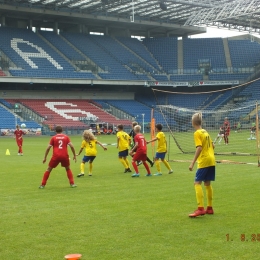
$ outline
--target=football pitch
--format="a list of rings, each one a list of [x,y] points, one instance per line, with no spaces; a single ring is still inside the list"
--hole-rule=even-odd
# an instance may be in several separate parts
[[[0,243],[0,259],[21,260],[55,260],[64,259],[64,255],[71,253],[79,253],[83,255],[82,260],[121,260],[125,259],[156,260],[185,259],[257,259],[260,248],[260,194],[259,190],[260,168],[253,165],[240,165],[218,164],[216,180],[213,184],[215,214],[191,219],[187,215],[196,209],[195,191],[193,185],[195,171],[188,172],[189,163],[170,163],[174,171],[172,175],[167,174],[166,168],[162,164],[163,176],[145,177],[144,166],[139,166],[141,177],[131,179],[131,173],[123,174],[123,167],[117,159],[117,148],[109,144],[107,152],[98,146],[98,155],[94,162],[93,177],[88,177],[86,168],[85,177],[78,178],[81,155],[77,163],[71,162],[77,188],[70,188],[64,168],[58,167],[52,172],[45,189],[38,189],[47,164],[41,164],[50,137],[24,137],[24,156],[18,156],[15,140],[11,138],[1,138],[0,153],[0,194],[1,198]],[[192,160],[193,154],[180,155],[173,142],[171,142],[171,158],[176,151],[176,159]],[[100,136],[97,140],[107,144],[115,143],[115,136]],[[71,139],[78,153],[81,141],[81,136],[72,136]],[[5,156],[6,149],[10,150],[11,156]],[[194,146],[192,138],[189,146]],[[151,171],[156,172],[155,166]]]

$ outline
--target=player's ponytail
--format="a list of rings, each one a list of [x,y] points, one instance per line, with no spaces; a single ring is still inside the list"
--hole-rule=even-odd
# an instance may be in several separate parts
[[[202,113],[195,113],[192,117],[192,121],[193,125],[201,126],[202,124]]]

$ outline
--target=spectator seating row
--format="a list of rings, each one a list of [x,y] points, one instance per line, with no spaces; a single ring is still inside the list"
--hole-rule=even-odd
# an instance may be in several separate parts
[[[145,38],[143,42],[143,43],[147,48],[153,55],[162,67],[167,74],[173,74],[178,68],[178,52],[177,47],[178,43],[177,38]]]
[[[41,126],[37,123],[33,121],[21,121],[19,117],[16,119],[14,114],[9,111],[9,110],[2,106],[0,106],[0,129],[15,129],[16,125],[16,123],[20,125],[22,124],[20,123],[25,123],[27,128],[40,128]]]
[[[60,125],[68,127],[80,127],[87,126],[83,122],[79,121],[79,118],[88,118],[89,121],[102,122],[117,124],[119,120],[110,114],[98,107],[93,104],[92,102],[84,100],[47,100],[23,99],[21,100],[17,100],[14,102],[19,102],[33,111],[45,119],[46,120],[42,123],[51,126],[56,125]],[[120,120],[120,124],[121,123],[129,125],[131,121],[125,120]],[[13,101],[11,100],[7,100],[8,102]]]
[[[252,42],[249,40],[229,40],[228,42],[230,53],[233,68],[234,67],[238,67],[236,68],[243,67],[252,67],[256,65],[260,62],[260,44],[256,42]]]
[[[11,76],[32,77],[63,78],[95,78],[92,73],[77,73],[71,64],[69,63],[52,48],[35,33],[29,30],[25,29],[21,29],[4,27],[0,27],[0,50],[2,50],[19,69],[10,69]]]
[[[214,38],[194,39],[186,38],[182,40],[183,46],[183,57],[178,56],[178,39],[170,37],[164,38],[145,38],[142,42],[136,39],[121,37],[116,38],[108,36],[86,35],[75,33],[64,32],[59,35],[52,32],[40,31],[39,33],[35,33],[28,29],[24,29],[5,27],[0,27],[0,50],[17,66],[10,69],[10,75],[20,77],[32,77],[86,79],[96,79],[96,72],[102,79],[121,80],[138,80],[147,81],[153,79],[159,81],[168,81],[169,77],[173,81],[193,81],[202,80],[203,76],[198,72],[200,71],[199,60],[208,60],[210,64],[210,71],[212,72],[209,76],[210,80],[241,80],[254,71],[244,71],[249,68],[253,70],[255,65],[260,63],[260,44],[256,42],[252,42],[248,40],[229,40],[228,43],[233,69],[227,68],[226,60],[223,41],[221,38]],[[85,55],[97,65],[95,73],[77,70],[72,63],[79,62],[87,62]],[[183,58],[183,67],[180,72],[178,66],[178,59]],[[0,76],[5,76],[5,74],[0,68]],[[233,70],[234,74],[229,73]]]

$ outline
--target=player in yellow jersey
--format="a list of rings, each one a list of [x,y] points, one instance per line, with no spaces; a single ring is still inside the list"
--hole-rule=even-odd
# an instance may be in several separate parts
[[[215,166],[214,145],[207,131],[202,128],[202,113],[197,113],[192,116],[192,124],[195,130],[194,137],[195,142],[196,150],[193,160],[189,167],[189,170],[192,171],[195,163],[197,160],[198,168],[196,174],[194,185],[195,185],[196,196],[198,207],[199,208],[193,212],[195,213],[189,214],[189,217],[195,217],[207,214],[214,214],[212,206],[213,190],[210,182],[215,180]],[[201,185],[203,180],[206,189],[207,201],[207,210],[204,209],[204,197],[203,190]]]
[[[127,158],[129,150],[129,147],[131,142],[131,138],[127,133],[123,131],[123,124],[122,126],[121,124],[117,126],[118,130],[117,135],[117,147],[119,150],[118,157],[119,155],[119,160],[123,165],[125,169],[124,173],[131,172],[130,166],[129,162]]]
[[[81,173],[76,176],[79,177],[84,176],[84,170],[86,161],[87,162],[89,162],[89,176],[92,176],[93,162],[96,157],[97,153],[97,151],[96,144],[100,145],[104,150],[107,150],[107,148],[103,146],[100,142],[96,140],[95,136],[93,135],[92,131],[88,130],[85,130],[83,133],[83,139],[79,153],[76,155],[79,156],[83,150],[84,148],[85,150],[85,154],[82,160],[80,167]]]
[[[148,144],[152,142],[158,141],[157,144],[157,150],[155,158],[155,164],[157,169],[157,173],[154,175],[158,176],[162,175],[160,164],[160,160],[159,162],[160,158],[161,160],[167,168],[169,172],[168,172],[169,174],[173,173],[173,171],[170,166],[168,162],[165,160],[165,156],[167,152],[167,142],[165,136],[166,135],[162,132],[162,128],[163,128],[161,124],[157,124],[156,127],[156,131],[157,133],[156,138],[153,139],[147,142],[147,144]]]

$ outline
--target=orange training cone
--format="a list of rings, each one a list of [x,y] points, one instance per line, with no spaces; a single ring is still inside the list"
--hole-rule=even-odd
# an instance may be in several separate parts
[[[6,151],[6,155],[10,155],[10,152],[8,148]]]
[[[72,260],[79,260],[80,259],[82,255],[80,254],[68,254],[70,255],[66,255],[65,258],[65,259]]]

